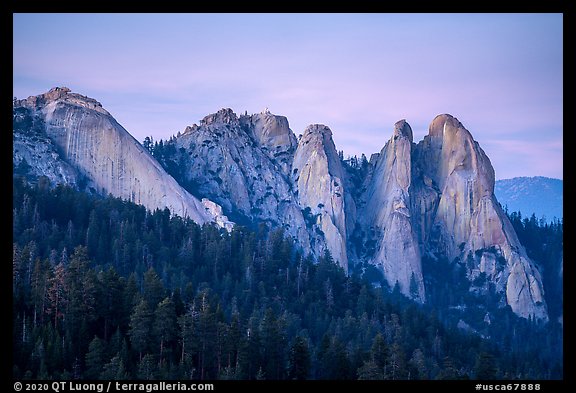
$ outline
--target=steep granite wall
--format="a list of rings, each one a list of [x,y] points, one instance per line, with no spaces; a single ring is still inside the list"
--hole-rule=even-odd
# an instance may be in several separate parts
[[[397,282],[402,293],[420,302],[424,302],[425,294],[422,271],[420,250],[417,235],[413,228],[410,207],[412,129],[403,119],[395,124],[393,135],[382,150],[375,162],[371,182],[366,192],[366,206],[359,215],[364,224],[368,226],[372,232],[376,232],[377,243],[376,252],[371,263],[381,267],[388,284],[393,287]]]
[[[214,222],[230,231],[233,225],[223,213],[250,223],[266,222],[271,228],[281,228],[296,241],[303,253],[319,257],[327,250],[347,272],[353,263],[372,264],[380,268],[388,284],[418,302],[425,302],[427,295],[422,266],[422,255],[463,267],[470,282],[470,290],[481,295],[489,290],[497,293],[502,306],[509,305],[518,316],[548,320],[541,276],[536,263],[529,259],[513,228],[494,195],[494,170],[487,156],[466,128],[455,118],[446,114],[437,116],[430,124],[428,136],[415,145],[411,128],[404,119],[396,123],[391,137],[379,154],[374,154],[360,171],[342,163],[332,139],[332,131],[325,125],[309,125],[298,140],[290,129],[287,118],[267,112],[239,117],[230,109],[221,109],[167,142],[152,156],[95,100],[71,92],[65,88],[55,88],[44,94],[14,102],[14,173],[21,172],[32,177],[46,176],[54,183],[82,184],[103,195],[111,194],[143,205],[150,209],[167,207],[177,214],[190,217],[199,223]],[[178,181],[168,174],[164,168],[169,168]]]
[[[46,134],[56,147],[62,159],[81,173],[89,182],[89,186],[102,195],[111,194],[143,205],[150,209],[163,208],[168,207],[173,213],[190,218],[199,223],[213,221],[214,217],[210,214],[200,201],[184,190],[132,136],[95,100],[71,92],[66,88],[54,88],[45,94],[17,102],[14,106],[27,108],[44,120]]]
[[[334,259],[347,271],[348,266],[346,218],[346,209],[343,172],[342,166],[333,142],[331,130],[323,125],[309,125],[299,141],[294,157],[292,168],[294,182],[297,188],[299,202],[301,207],[308,208],[314,220],[313,224],[319,229],[325,240],[325,244],[316,243],[318,248],[315,253],[319,254],[324,246],[330,251]]]
[[[419,185],[423,195],[414,194],[415,200],[431,200],[427,196],[436,190],[440,193],[437,207],[427,210],[434,212],[432,220],[426,211],[420,214],[418,227],[423,229],[423,239],[438,238],[434,244],[425,243],[426,247],[437,253],[445,255],[451,260],[457,257],[464,259],[473,254],[474,266],[467,271],[471,280],[481,273],[486,273],[490,281],[494,283],[497,292],[505,293],[506,301],[515,313],[523,317],[533,316],[542,320],[547,320],[547,310],[543,295],[542,281],[537,267],[528,257],[509,221],[494,196],[494,170],[487,156],[470,134],[456,118],[446,114],[437,116],[431,123],[428,136],[416,146],[417,159],[414,165],[418,167],[417,173],[421,174],[420,179],[428,179],[428,185]],[[490,261],[498,261],[501,256],[507,261],[503,266]]]

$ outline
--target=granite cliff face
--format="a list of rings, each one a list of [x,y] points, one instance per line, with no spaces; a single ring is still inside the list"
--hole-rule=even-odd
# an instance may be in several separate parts
[[[238,116],[229,108],[208,116],[159,146],[143,147],[95,100],[73,93],[65,88],[55,88],[45,94],[14,102],[13,160],[15,173],[34,178],[45,176],[53,183],[65,183],[105,195],[109,193],[141,204],[150,209],[167,207],[177,214],[190,217],[199,223],[212,222],[230,230],[234,222],[250,225],[262,223],[273,229],[280,228],[293,239],[303,253],[317,259],[327,251],[346,272],[369,264],[378,267],[389,286],[422,304],[429,297],[423,261],[441,260],[463,270],[471,292],[481,296],[489,292],[497,295],[501,306],[509,305],[518,316],[546,321],[548,317],[541,277],[537,265],[529,259],[494,194],[494,170],[487,156],[463,125],[451,115],[439,115],[430,124],[428,136],[415,145],[412,130],[405,120],[397,122],[386,145],[357,171],[338,155],[330,130],[326,125],[312,124],[297,139],[286,118],[268,112]]]
[[[298,143],[294,134],[290,129],[287,117],[274,115],[267,108],[263,113],[242,117],[242,124],[249,129],[257,143],[265,152],[271,160],[276,161],[279,157],[283,157],[287,158],[291,157]],[[280,166],[284,175],[290,175],[290,169],[289,160],[280,158],[278,163]]]
[[[62,183],[76,187],[80,181],[81,177],[77,170],[64,160],[58,154],[57,147],[45,133],[45,124],[42,117],[32,116],[32,110],[26,107],[22,106],[14,109],[13,114],[13,159],[14,173],[36,181],[42,176],[48,178],[52,184]]]
[[[533,316],[538,319],[547,320],[547,311],[544,299],[541,276],[535,265],[527,256],[506,216],[494,196],[494,170],[487,156],[460,122],[450,115],[439,115],[431,123],[428,136],[415,147],[414,174],[420,183],[415,189],[412,204],[419,213],[414,215],[424,249],[452,260],[456,258],[467,263],[467,274],[471,281],[484,272],[488,281],[494,284],[496,292],[505,295],[505,301],[515,313],[523,317]]]
[[[323,235],[327,247],[336,261],[346,270],[348,269],[348,259],[346,247],[347,239],[347,209],[345,197],[343,169],[332,139],[332,131],[324,125],[310,125],[305,131],[299,141],[292,165],[292,176],[297,192],[299,203],[315,218],[311,224],[314,228],[315,232]],[[320,253],[321,249],[315,248],[316,254]],[[315,244],[320,244],[317,240]]]
[[[373,155],[364,184],[365,190],[359,197],[358,223],[365,237],[369,237],[375,244],[374,250],[365,256],[371,264],[381,267],[384,277],[390,286],[398,285],[401,293],[423,303],[426,299],[422,264],[423,256],[436,259],[444,258],[452,263],[465,266],[466,276],[471,281],[471,291],[480,294],[486,293],[490,285],[501,298],[501,305],[509,305],[516,314],[526,318],[530,316],[545,321],[548,317],[543,294],[542,279],[535,263],[528,258],[509,221],[494,196],[494,169],[485,153],[460,122],[450,115],[439,115],[431,123],[428,135],[417,145],[412,142],[412,130],[404,120],[396,122],[391,138],[379,154]],[[486,281],[481,288],[473,284],[482,274]]]
[[[393,135],[372,164],[374,168],[371,177],[365,196],[366,203],[365,207],[359,214],[363,223],[371,232],[376,234],[376,252],[370,262],[381,267],[385,278],[391,287],[398,283],[402,293],[420,302],[425,302],[425,292],[422,273],[421,256],[417,234],[413,227],[412,213],[410,207],[410,188],[412,183],[411,170],[412,139],[413,135],[410,126],[403,120],[395,123]]]
[[[187,127],[181,135],[167,143],[168,149],[175,153],[166,160],[176,163],[180,173],[175,175],[193,194],[211,199],[223,207],[225,213],[240,223],[264,222],[275,228],[281,227],[298,241],[305,252],[310,252],[310,246],[302,212],[292,191],[292,186],[284,168],[289,167],[294,148],[286,118],[273,116],[269,113],[239,117],[230,109],[222,109],[216,113],[205,117],[199,124]]]
[[[230,216],[237,217],[240,222],[266,222],[272,227],[281,228],[296,241],[305,254],[322,255],[326,249],[330,251],[334,259],[346,270],[348,262],[346,247],[346,218],[341,164],[333,143],[330,130],[324,126],[310,126],[298,141],[290,129],[286,117],[271,114],[268,110],[258,114],[238,116],[228,108],[204,118],[199,125],[188,126],[182,134],[168,142],[168,150],[174,152],[166,161],[167,167],[171,163],[180,169],[181,182],[197,195],[205,196],[219,203]]]
[[[189,217],[198,223],[213,222],[215,218],[198,199],[186,192],[159,164],[96,100],[73,93],[68,88],[54,88],[45,94],[14,102],[14,113],[20,112],[29,117],[29,121],[43,124],[38,130],[46,143],[25,148],[21,141],[26,138],[22,133],[14,132],[15,148],[19,151],[14,157],[30,155],[40,158],[41,151],[48,153],[50,157],[39,162],[49,162],[51,156],[58,168],[53,170],[43,169],[38,170],[55,182],[78,183],[78,176],[84,177],[88,188],[102,195],[111,194],[143,205],[152,210],[158,208],[162,209],[168,207],[173,213]]]

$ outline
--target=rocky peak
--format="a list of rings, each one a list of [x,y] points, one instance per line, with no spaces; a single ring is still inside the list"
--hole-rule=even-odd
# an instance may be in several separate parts
[[[394,125],[393,135],[379,155],[371,158],[374,167],[370,181],[366,191],[366,205],[359,215],[365,226],[376,235],[376,248],[374,254],[371,258],[371,263],[381,268],[390,287],[398,285],[401,292],[407,296],[419,302],[425,302],[425,291],[422,271],[420,250],[417,236],[413,226],[410,208],[412,145],[412,129],[404,119]]]
[[[291,133],[286,118],[267,113],[253,115],[243,114],[235,123],[232,111],[223,110],[216,114],[209,116],[208,124],[203,123],[189,127],[171,142],[175,145],[174,153],[178,155],[169,158],[174,162],[178,162],[179,180],[182,184],[193,185],[194,192],[220,204],[223,212],[212,209],[215,214],[228,214],[233,220],[246,224],[259,222],[266,223],[274,228],[281,227],[296,240],[305,253],[310,253],[309,239],[301,209],[296,201],[291,180],[289,176],[294,148],[290,152],[283,150],[284,146],[291,146],[289,137]],[[222,118],[231,119],[231,123],[222,122]],[[282,145],[282,140],[288,141],[287,145]]]
[[[314,228],[312,233],[315,255],[321,255],[325,247],[330,251],[334,259],[346,270],[348,269],[347,243],[347,219],[353,210],[353,201],[346,198],[342,166],[332,139],[332,132],[327,126],[317,124],[308,126],[299,141],[294,157],[292,166],[293,180],[297,188],[298,198],[301,207],[308,211],[307,225]]]
[[[61,98],[69,93],[72,93],[70,89],[66,87],[53,87],[55,88],[51,88],[48,92],[36,97],[40,97],[42,98],[48,102],[50,101],[54,101]]]
[[[76,93],[72,93],[70,89],[66,87],[55,87],[43,94],[29,97],[23,100],[18,100],[14,102],[14,107],[26,107],[32,110],[41,110],[52,111],[47,107],[52,107],[56,105],[64,103],[87,108],[109,116],[107,111],[103,109],[101,103],[94,99]]]
[[[406,121],[405,119],[395,122],[393,134],[394,139],[396,139],[402,137],[407,138],[410,143],[412,143],[413,139],[413,134],[412,130],[410,126]]]
[[[66,87],[52,87],[48,92],[35,96],[31,96],[24,100],[20,101],[21,105],[32,104],[35,106],[41,106],[47,103],[58,100],[62,98],[71,93],[70,89]]]
[[[447,130],[448,132],[460,129],[464,129],[463,125],[458,121],[458,119],[449,114],[440,114],[435,117],[432,121],[429,127],[429,136],[443,136]]]
[[[229,108],[224,108],[213,114],[211,114],[205,117],[201,122],[202,125],[219,124],[217,123],[226,124],[238,123],[238,118],[234,112]]]
[[[248,116],[241,116],[241,123],[248,125],[252,129],[253,136],[260,146],[263,146],[272,151],[280,150],[281,151],[291,151],[296,148],[297,140],[289,126],[288,121],[286,117],[273,114],[267,110],[261,113]]]
[[[419,152],[421,156],[421,168],[426,175],[431,178],[440,190],[444,189],[446,180],[453,175],[473,179],[477,186],[478,195],[493,195],[495,178],[494,170],[489,159],[467,129],[453,116],[446,114],[435,116],[429,127],[429,134],[418,144]]]
[[[185,134],[189,134],[195,131],[198,127],[195,123],[193,126],[187,126],[182,134],[185,135]]]
[[[308,150],[312,153],[321,151],[326,158],[327,159],[328,169],[330,173],[342,179],[343,177],[343,172],[341,164],[332,136],[332,132],[330,128],[322,124],[312,124],[306,128],[299,142],[299,146],[305,146],[310,144],[307,150]]]
[[[293,154],[297,144],[296,137],[290,128],[286,117],[273,114],[267,109],[259,114],[245,115],[241,116],[239,120],[242,128],[256,143],[261,150],[275,163],[280,166],[284,176],[290,175],[290,166]]]
[[[448,260],[469,260],[468,277],[473,280],[481,273],[486,273],[498,292],[505,294],[506,302],[516,314],[525,317],[532,316],[546,321],[547,315],[540,275],[534,264],[527,256],[506,216],[500,207],[494,195],[494,170],[489,159],[467,129],[454,117],[444,114],[436,117],[430,125],[429,134],[416,146],[414,166],[422,182],[412,187],[416,192],[413,199],[413,205],[420,213],[413,216],[422,232],[421,238],[435,254],[447,256]],[[496,265],[497,258],[503,258],[507,263]],[[436,239],[431,243],[427,241],[432,238]]]
[[[143,205],[150,210],[168,208],[175,214],[185,217],[189,217],[199,223],[218,222],[211,213],[217,209],[208,209],[196,198],[183,189],[137,141],[95,100],[72,92],[66,88],[55,88],[46,93],[17,102],[14,109],[18,111],[17,104],[30,108],[32,116],[42,122],[46,137],[54,147],[46,151],[68,164],[85,179],[88,188],[99,194],[106,195],[110,194]],[[51,177],[57,180],[65,178],[69,173],[60,173]],[[17,153],[25,158],[24,153]],[[223,225],[227,220],[221,219]],[[51,173],[47,168],[44,172]],[[18,146],[26,147],[23,143]]]
[[[321,124],[310,124],[305,130],[302,136],[302,140],[306,143],[306,141],[311,141],[312,139],[316,139],[321,138],[322,143],[334,144],[332,140],[332,132],[330,128],[325,125]]]

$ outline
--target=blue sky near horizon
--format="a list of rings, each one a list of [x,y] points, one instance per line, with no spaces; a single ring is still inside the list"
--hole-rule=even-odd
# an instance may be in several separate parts
[[[267,107],[274,113],[286,116],[297,136],[311,123],[325,123],[332,129],[336,147],[347,155],[378,153],[391,136],[394,122],[405,118],[413,129],[415,143],[427,134],[428,125],[437,114],[450,113],[460,120],[491,159],[498,179],[522,176],[563,177],[563,14],[13,14],[13,95],[20,98],[42,93],[55,86],[67,86],[75,92],[95,98],[138,140],[150,135],[157,139],[166,139],[221,108],[230,107],[237,113],[256,113]]]

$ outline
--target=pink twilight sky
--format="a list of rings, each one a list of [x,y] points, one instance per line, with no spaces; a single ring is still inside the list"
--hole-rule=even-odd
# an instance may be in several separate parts
[[[73,91],[96,99],[140,142],[147,136],[166,139],[221,108],[230,107],[237,113],[257,113],[268,107],[272,113],[286,116],[295,135],[301,134],[308,124],[323,123],[332,129],[336,147],[347,155],[371,154],[380,150],[391,136],[393,125],[397,120],[406,119],[413,129],[415,143],[423,138],[431,121],[437,114],[449,113],[458,118],[471,133],[490,158],[498,179],[537,175],[563,179],[563,14],[13,14],[13,95],[22,98],[42,93],[55,86],[67,86]]]

